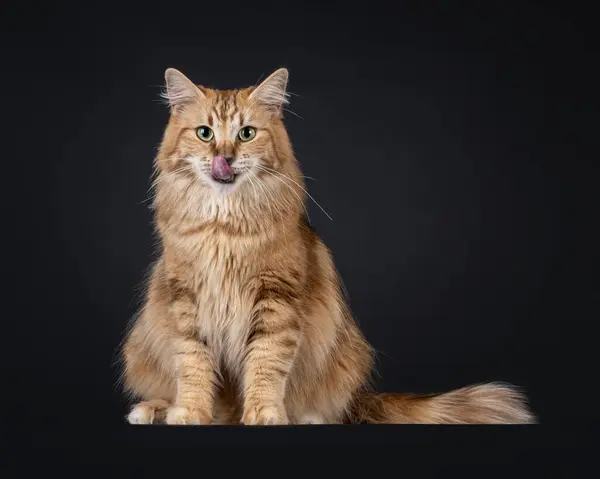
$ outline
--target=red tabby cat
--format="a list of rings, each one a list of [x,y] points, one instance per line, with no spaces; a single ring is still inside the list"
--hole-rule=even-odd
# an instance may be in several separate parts
[[[484,384],[435,395],[377,394],[368,386],[374,354],[350,314],[330,252],[306,223],[304,212],[306,194],[302,176],[283,122],[282,108],[287,102],[288,70],[278,69],[257,87],[226,91],[197,86],[175,68],[166,70],[166,94],[171,114],[155,163],[158,175],[155,184],[155,217],[162,254],[153,268],[144,305],[128,333],[122,351],[125,391],[140,400],[127,415],[131,424],[214,424],[437,423],[534,423],[523,396],[512,385]]]

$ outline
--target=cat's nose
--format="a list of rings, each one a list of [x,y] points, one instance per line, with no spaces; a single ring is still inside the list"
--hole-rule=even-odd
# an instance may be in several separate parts
[[[233,163],[234,159],[234,157],[228,156],[229,157],[225,157],[225,161],[230,165]]]

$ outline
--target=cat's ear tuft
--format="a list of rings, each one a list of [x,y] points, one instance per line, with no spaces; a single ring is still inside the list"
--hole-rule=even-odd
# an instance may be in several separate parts
[[[285,104],[289,103],[288,99],[289,95],[286,90],[289,76],[289,71],[285,68],[280,68],[273,73],[251,92],[250,99],[254,100],[268,108],[279,111]]]
[[[165,72],[165,92],[161,95],[170,107],[173,113],[196,101],[204,98],[204,95],[198,87],[182,73],[178,70],[174,68],[168,68]]]

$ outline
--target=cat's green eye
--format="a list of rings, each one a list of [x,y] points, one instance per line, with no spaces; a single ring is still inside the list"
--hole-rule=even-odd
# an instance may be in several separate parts
[[[203,141],[208,142],[212,140],[214,136],[214,133],[212,129],[207,126],[200,126],[196,131],[198,137]]]
[[[256,129],[250,126],[246,126],[239,130],[238,137],[242,142],[247,142],[253,139],[256,135]]]

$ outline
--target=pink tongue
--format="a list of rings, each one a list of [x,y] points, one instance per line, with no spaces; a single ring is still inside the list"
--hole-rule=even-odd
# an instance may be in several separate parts
[[[233,172],[230,166],[226,161],[224,156],[214,156],[212,163],[212,174],[215,179],[228,180],[233,176]]]

